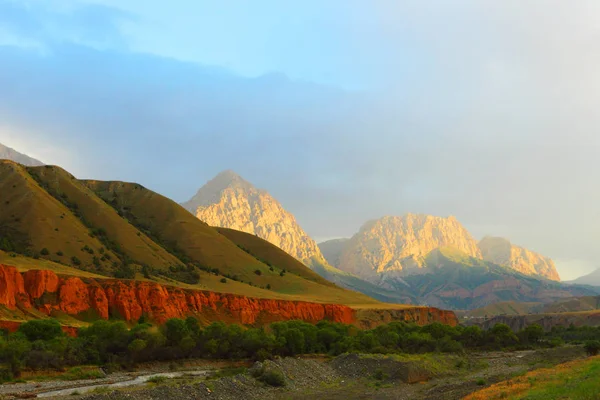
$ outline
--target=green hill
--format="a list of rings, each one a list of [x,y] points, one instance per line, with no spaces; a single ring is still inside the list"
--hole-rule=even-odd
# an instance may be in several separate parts
[[[142,279],[184,287],[245,295],[255,297],[298,300],[356,305],[378,305],[377,301],[362,294],[341,288],[325,280],[281,250],[251,235],[229,230],[220,232],[206,225],[176,203],[135,183],[87,181],[79,181],[63,169],[54,166],[26,167],[10,161],[0,161],[0,263],[17,266],[21,270],[36,268],[51,269],[62,275],[99,276]]]
[[[466,310],[485,307],[491,304],[503,302],[549,303],[565,297],[593,295],[597,293],[586,287],[562,284],[558,282],[542,279],[521,274],[507,267],[503,267],[483,260],[471,257],[454,249],[442,248],[432,251],[426,258],[426,267],[421,274],[410,275],[402,277],[404,284],[395,286],[400,290],[405,291],[415,298],[417,303],[458,310]]]

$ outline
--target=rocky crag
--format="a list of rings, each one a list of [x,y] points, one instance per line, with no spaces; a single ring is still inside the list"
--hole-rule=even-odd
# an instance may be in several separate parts
[[[481,254],[475,241],[464,227],[454,217],[444,218],[425,215],[408,214],[404,216],[389,216],[369,222],[362,226],[358,233],[346,242],[338,259],[339,264],[334,266],[363,278],[372,280],[382,276],[404,275],[416,272],[425,266],[426,256],[435,249],[448,247],[458,250],[471,257],[481,258]]]
[[[61,312],[77,318],[96,319],[118,318],[128,321],[138,321],[142,315],[160,324],[170,318],[193,315],[206,322],[221,320],[251,325],[268,323],[276,321],[298,319],[313,323],[324,320],[369,327],[395,320],[414,322],[420,324],[440,322],[456,325],[457,319],[453,312],[425,307],[409,307],[396,310],[356,310],[344,305],[270,299],[250,298],[245,296],[196,290],[187,290],[145,281],[99,279],[59,276],[49,270],[31,270],[21,273],[11,266],[0,265],[0,304],[11,310],[25,310],[35,309],[49,316],[56,312]]]
[[[266,191],[257,189],[251,184],[232,171],[225,171],[219,174],[200,189],[192,199],[182,205],[199,219],[212,226],[234,229],[253,234],[272,243],[297,259],[310,266],[315,259],[325,261],[315,241],[307,235],[298,223],[293,215],[284,209],[282,205]]]
[[[480,250],[484,260],[492,262],[496,264],[508,267],[526,275],[538,275],[558,282],[560,278],[553,261],[549,258],[524,248],[512,244],[509,240],[502,238],[489,236],[482,239],[478,244]]]
[[[388,216],[368,222],[350,240],[323,243],[319,245],[323,250],[327,259],[333,266],[372,281],[384,282],[414,274],[422,274],[428,266],[427,258],[434,250],[447,249],[460,253],[464,257],[487,261],[510,269],[523,274],[558,281],[559,277],[553,261],[548,258],[518,246],[512,245],[507,239],[487,237],[478,243],[458,220],[452,216],[446,218],[427,215],[408,214],[403,216]]]

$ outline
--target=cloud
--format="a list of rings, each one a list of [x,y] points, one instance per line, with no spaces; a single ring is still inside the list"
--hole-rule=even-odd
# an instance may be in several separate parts
[[[28,2],[13,0],[0,0],[0,43],[7,44],[22,44],[29,45],[33,43],[40,47],[48,48],[54,44],[66,42],[83,44],[100,48],[118,48],[123,46],[124,42],[120,25],[125,22],[137,20],[134,15],[117,8],[99,4],[85,4],[77,2],[66,3],[58,1]]]
[[[190,34],[195,18],[160,19],[160,8],[156,4],[144,11],[139,3],[129,1],[125,12],[106,2],[103,15],[88,4],[65,10],[55,5],[48,10],[0,17],[13,22],[12,37],[43,41],[49,52],[41,53],[22,46],[0,46],[0,117],[9,128],[23,136],[24,144],[40,144],[67,150],[73,157],[68,163],[77,176],[136,181],[183,202],[218,171],[231,168],[275,195],[314,237],[351,236],[364,221],[384,215],[417,212],[456,216],[478,237],[488,234],[507,236],[516,243],[562,260],[580,259],[595,266],[600,255],[595,239],[600,237],[600,191],[594,183],[600,179],[600,136],[596,132],[600,122],[594,106],[600,102],[600,59],[598,20],[600,3],[587,0],[567,5],[561,1],[501,2],[458,1],[398,2],[381,0],[373,3],[349,2],[343,14],[337,14],[335,1],[324,10],[309,2],[292,29],[272,23],[279,15],[260,12],[278,43],[256,41],[262,36],[242,35],[253,26],[236,27],[231,21],[239,21],[223,11],[218,23],[231,30],[231,37]],[[198,64],[202,56],[225,63],[238,47],[242,53],[237,69],[248,59],[248,70],[265,71],[256,78],[243,77],[224,68]],[[291,46],[280,54],[282,43],[294,43],[302,22],[311,21],[311,12],[319,15],[307,45],[323,34],[320,50]],[[354,79],[363,90],[348,90],[305,81],[339,69],[341,83]],[[189,50],[192,42],[198,49],[223,47],[222,59],[215,53]],[[68,15],[67,29],[55,34],[52,27]],[[49,152],[42,160],[62,164],[62,155]],[[150,29],[170,23],[182,29]],[[122,21],[134,21],[123,35]],[[154,37],[161,36],[157,48],[151,46]],[[187,54],[194,62],[176,61]],[[561,273],[575,264],[565,261]],[[290,58],[283,63],[276,60],[284,54]],[[281,73],[268,73],[269,65]]]

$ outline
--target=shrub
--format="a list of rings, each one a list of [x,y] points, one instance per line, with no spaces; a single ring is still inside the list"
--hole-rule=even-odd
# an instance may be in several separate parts
[[[167,379],[167,377],[163,376],[153,376],[147,380],[147,382],[155,384],[159,384],[164,383]]]
[[[223,278],[219,281],[222,283],[227,283],[227,279],[225,278]]]
[[[81,265],[81,261],[75,256],[74,256],[70,258],[72,259],[71,260],[72,264],[76,266],[80,266]]]
[[[585,350],[589,356],[595,356],[599,354],[600,352],[600,341],[596,340],[591,340],[593,341],[587,341],[584,346]]]
[[[259,269],[256,269],[254,272],[255,274],[259,276],[263,274],[262,273]]]
[[[56,252],[56,255],[58,256],[62,256],[65,254],[63,252],[59,250],[59,251]]]
[[[25,335],[29,341],[43,340],[47,341],[64,335],[59,322],[53,319],[41,319],[39,320],[31,320],[20,325],[19,331]]]
[[[40,252],[40,254],[46,256],[50,254],[48,249],[46,248],[42,248]]]
[[[276,387],[282,387],[286,385],[285,378],[283,374],[278,371],[270,370],[263,373],[259,378],[259,380],[271,386]]]
[[[486,380],[482,378],[481,378],[476,381],[476,384],[480,386],[484,386],[486,384]]]

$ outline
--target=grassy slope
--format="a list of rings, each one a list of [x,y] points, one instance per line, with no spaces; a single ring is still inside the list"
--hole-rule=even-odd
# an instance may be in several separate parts
[[[234,243],[242,248],[256,258],[281,270],[285,269],[286,271],[291,272],[304,278],[328,286],[335,286],[333,284],[308,268],[299,261],[289,255],[284,251],[267,241],[255,235],[231,229],[225,228],[215,227],[215,229]]]
[[[90,278],[107,278],[104,276],[87,271],[68,266],[44,259],[36,259],[13,253],[8,253],[0,250],[0,264],[14,266],[21,272],[38,269],[51,270],[60,275],[76,276]]]
[[[528,314],[539,309],[542,305],[542,303],[536,302],[525,302],[505,301],[507,302],[502,302],[491,304],[487,306],[473,310],[465,312],[463,314],[474,317],[480,317],[502,315],[521,315]]]
[[[550,368],[539,369],[528,373],[523,376],[504,381],[465,397],[466,400],[520,399],[537,400],[569,399],[576,400],[600,399],[600,357],[594,357],[588,359],[573,361]]]
[[[362,294],[339,288],[321,279],[304,266],[282,251],[274,251],[264,244],[230,232],[229,236],[243,239],[247,245],[251,243],[258,257],[265,260],[272,259],[270,263],[276,267],[274,271],[270,271],[270,267],[253,256],[242,250],[226,236],[199,220],[178,204],[137,184],[118,182],[85,181],[84,183],[108,203],[112,204],[137,226],[166,248],[180,254],[205,267],[216,268],[223,274],[235,275],[237,279],[246,283],[250,282],[256,287],[249,287],[230,280],[224,285],[207,274],[202,274],[201,287],[211,290],[224,291],[252,296],[276,298],[274,291],[290,299],[347,304],[378,304],[378,302]],[[280,272],[283,268],[290,272],[281,277]],[[271,285],[271,290],[261,290],[267,286]],[[260,275],[255,274],[256,269],[260,271]]]
[[[182,262],[162,248],[124,219],[119,216],[115,210],[98,197],[87,187],[59,167],[47,166],[43,167],[29,167],[28,172],[48,188],[50,193],[64,195],[69,203],[77,204],[77,211],[83,220],[91,227],[104,229],[108,237],[119,245],[123,252],[135,262],[141,264],[145,264],[160,269],[165,269],[172,265],[182,264]]]
[[[110,275],[115,261],[121,251],[136,264],[147,264],[156,269],[182,263],[172,251],[202,265],[220,269],[220,276],[200,271],[200,282],[193,286],[162,277],[152,277],[159,282],[183,287],[238,294],[246,296],[374,306],[379,303],[364,295],[340,288],[324,280],[283,252],[271,251],[262,244],[256,248],[263,256],[267,255],[283,267],[277,266],[273,271],[265,264],[245,252],[223,235],[200,221],[176,203],[135,184],[78,181],[64,170],[51,166],[27,168],[13,162],[3,161],[0,165],[0,238],[8,236],[20,246],[15,253],[0,252],[0,263],[17,266],[22,271],[35,268],[52,270],[63,275],[98,277],[92,271]],[[105,240],[92,234],[92,229],[104,229],[109,240],[119,245],[113,253]],[[94,255],[99,258],[101,248],[111,259],[100,261],[101,269],[96,268],[92,263]],[[227,283],[222,283],[223,274],[236,275],[243,283],[227,279]],[[35,259],[27,256],[39,253],[45,247],[51,253]],[[112,200],[117,195],[117,207],[125,218],[106,202]],[[75,266],[71,261],[72,256],[81,259],[81,265]],[[93,254],[82,250],[85,245],[93,250]],[[289,272],[280,277],[280,271],[284,268]],[[146,235],[136,225],[145,227]],[[89,188],[95,189],[102,198]]]
[[[83,268],[91,267],[93,255],[81,250],[83,246],[88,246],[97,252],[103,245],[98,239],[90,236],[90,231],[70,210],[44,190],[29,174],[25,168],[15,163],[7,161],[0,161],[0,236],[8,234],[13,240],[34,253],[39,253],[43,248],[47,248],[51,254],[40,256],[64,264],[70,264],[73,256],[81,260]],[[108,252],[115,259],[115,254]],[[105,266],[109,267],[109,263],[105,262]],[[62,256],[57,254],[60,250]]]

